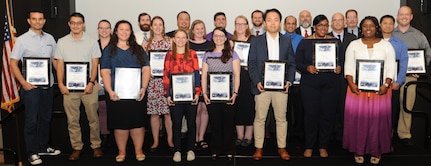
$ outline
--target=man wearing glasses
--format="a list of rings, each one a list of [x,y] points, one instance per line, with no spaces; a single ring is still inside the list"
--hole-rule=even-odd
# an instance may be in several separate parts
[[[100,148],[101,144],[99,122],[97,111],[98,107],[98,91],[95,86],[95,82],[97,77],[97,68],[101,54],[97,40],[92,38],[84,33],[85,25],[84,16],[80,13],[71,13],[68,24],[70,28],[71,32],[58,40],[57,47],[54,58],[58,60],[57,69],[57,74],[59,90],[63,95],[63,104],[68,122],[68,130],[73,151],[68,160],[78,160],[83,148],[82,136],[80,124],[80,109],[81,101],[84,105],[86,114],[89,122],[91,147],[93,150],[93,156],[97,158],[101,157],[103,154]],[[85,87],[84,91],[76,92],[69,91],[67,84],[65,81],[65,62],[89,62],[88,71],[89,69],[89,80]]]

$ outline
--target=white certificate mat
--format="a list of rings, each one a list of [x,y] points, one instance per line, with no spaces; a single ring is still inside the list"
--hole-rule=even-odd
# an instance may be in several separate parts
[[[49,86],[50,78],[50,58],[24,58],[23,72],[27,82],[34,85],[41,86]]]
[[[285,70],[286,64],[285,62],[277,61],[268,61],[264,63],[264,78],[263,85],[264,89],[269,90],[282,90],[284,89],[285,81]]]
[[[408,50],[408,54],[409,60],[408,58],[407,72],[405,73],[410,74],[421,74],[426,73],[425,61],[424,50]]]
[[[208,73],[209,77],[208,76],[209,82],[209,96],[211,101],[229,101],[231,96],[231,87],[232,83],[231,74],[230,72],[228,73]]]
[[[191,102],[193,101],[194,93],[194,74],[192,73],[185,73],[183,74],[173,74],[171,75],[171,79],[172,101],[175,102]]]
[[[138,99],[139,97],[140,90],[141,86],[141,68],[115,68],[115,92],[119,97],[121,99]]]
[[[200,74],[202,73],[202,60],[205,53],[205,51],[196,51],[198,62]]]
[[[164,66],[164,62],[167,51],[151,51],[149,52],[150,56],[150,60],[151,74],[154,76],[163,76]]]
[[[234,46],[234,50],[238,55],[240,59],[240,65],[243,66],[247,66],[248,56],[250,47],[250,43],[244,42],[239,42],[235,41]]]
[[[65,62],[65,84],[69,91],[84,91],[87,84],[88,84],[89,74],[89,62]]]
[[[369,91],[379,91],[381,84],[382,86],[383,69],[384,61],[382,60],[357,60],[357,80],[356,82],[360,90]]]
[[[325,42],[327,43],[314,43],[314,64],[317,70],[331,70],[333,71],[336,67],[336,58],[337,60],[336,51],[336,43],[331,43]]]

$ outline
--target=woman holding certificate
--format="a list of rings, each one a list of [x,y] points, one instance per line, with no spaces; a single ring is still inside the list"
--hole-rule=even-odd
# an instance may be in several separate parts
[[[163,95],[163,90],[162,77],[152,75],[147,91],[148,93],[147,100],[147,114],[151,115],[150,120],[151,131],[153,138],[153,143],[150,149],[151,152],[155,152],[159,145],[159,136],[161,120],[160,116],[164,116],[164,124],[166,132],[168,147],[173,148],[172,126],[172,122],[168,105],[166,99]],[[170,42],[170,38],[165,35],[164,20],[159,16],[155,16],[151,22],[151,31],[150,36],[148,40],[144,40],[144,49],[149,53],[150,57],[152,53],[151,51],[167,51],[171,49]],[[156,60],[150,58],[150,62],[152,63]],[[167,52],[159,52],[163,55]],[[151,68],[154,69],[153,64]]]
[[[236,100],[238,104],[237,105],[237,110],[235,113],[235,121],[237,137],[235,144],[240,145],[245,147],[250,145],[252,143],[253,133],[253,126],[255,111],[254,95],[251,92],[251,82],[250,77],[248,72],[247,63],[248,54],[250,46],[250,42],[255,35],[252,35],[249,27],[249,23],[246,17],[242,15],[236,17],[235,22],[235,30],[233,36],[234,47],[233,48],[237,54],[241,54],[239,57],[242,63],[241,65],[240,78],[240,86],[238,91],[239,95]]]
[[[143,48],[136,43],[132,26],[129,21],[122,20],[116,23],[110,43],[103,51],[100,62],[102,79],[104,83],[106,92],[109,96],[109,100],[106,100],[108,109],[107,113],[108,117],[108,128],[113,129],[117,147],[119,152],[115,159],[116,162],[124,162],[126,154],[126,146],[130,134],[134,145],[136,160],[141,161],[145,160],[145,155],[142,149],[145,132],[144,126],[146,122],[146,112],[141,110],[145,107],[144,95],[150,78],[150,72],[149,59]]]
[[[197,56],[194,50],[189,49],[189,44],[186,30],[179,29],[174,32],[174,36],[172,46],[172,51],[167,53],[164,62],[163,84],[164,90],[164,95],[167,99],[168,104],[170,106],[170,112],[173,124],[174,155],[172,160],[175,162],[181,162],[181,128],[183,115],[185,115],[187,122],[187,161],[193,161],[195,158],[194,148],[196,132],[196,108],[201,90],[200,81],[199,66]]]
[[[219,154],[224,153],[226,154],[228,159],[232,159],[235,151],[235,133],[234,126],[235,106],[235,102],[240,84],[240,60],[236,52],[231,49],[230,42],[227,37],[228,34],[224,28],[218,27],[213,30],[213,38],[208,52],[203,56],[202,73],[202,84],[203,96],[208,109],[210,119],[210,123],[212,130],[210,147],[212,155],[212,159],[216,159]],[[212,72],[215,76],[211,76]],[[222,83],[228,83],[226,85]]]
[[[379,24],[377,18],[371,16],[367,16],[361,21],[360,26],[362,32],[359,39],[351,42],[346,51],[345,70],[345,76],[348,82],[348,88],[346,98],[344,122],[343,147],[354,153],[354,158],[356,163],[364,163],[364,154],[371,154],[370,162],[373,164],[378,164],[382,154],[391,152],[391,115],[391,90],[390,86],[396,72],[395,53],[391,44],[387,41],[383,40]]]
[[[344,58],[344,54],[341,50],[340,40],[328,35],[329,22],[326,16],[322,15],[317,15],[313,21],[313,26],[315,33],[299,43],[295,56],[297,69],[301,72],[301,94],[303,102],[304,113],[305,145],[304,157],[311,157],[313,149],[316,143],[319,149],[320,157],[328,157],[327,149],[330,139],[339,99],[340,89],[340,75],[342,68]]]

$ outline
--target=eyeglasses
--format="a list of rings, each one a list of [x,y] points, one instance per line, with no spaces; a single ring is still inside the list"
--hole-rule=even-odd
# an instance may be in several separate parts
[[[213,38],[224,38],[226,36],[224,35],[213,35]]]
[[[327,27],[325,28],[329,27],[329,24],[318,24],[316,25],[318,28],[325,27]]]
[[[70,21],[69,24],[72,25],[82,25],[84,23],[82,22],[76,22]]]
[[[235,25],[240,26],[245,26],[249,24],[245,23],[235,23]]]

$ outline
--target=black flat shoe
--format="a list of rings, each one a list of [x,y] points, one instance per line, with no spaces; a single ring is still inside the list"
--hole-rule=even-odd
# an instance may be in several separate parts
[[[158,149],[158,147],[152,148],[150,146],[150,152],[152,152],[152,153],[157,151]]]
[[[232,160],[233,159],[233,155],[231,154],[230,154],[226,155],[226,156],[228,160]]]
[[[174,147],[169,147],[169,150],[172,152],[174,152]]]
[[[212,160],[216,160],[218,156],[216,155],[218,154],[212,154],[211,157]]]

